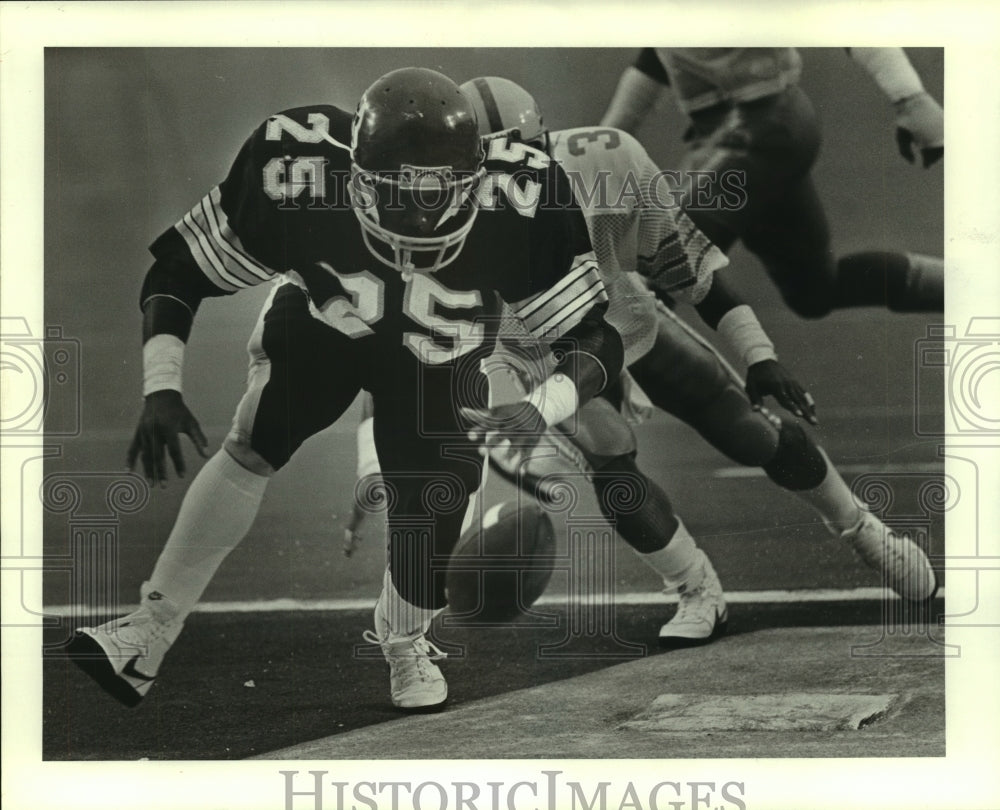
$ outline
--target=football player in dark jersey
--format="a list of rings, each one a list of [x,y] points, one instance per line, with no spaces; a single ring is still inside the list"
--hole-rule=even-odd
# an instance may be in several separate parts
[[[709,186],[697,190],[705,200],[717,197],[726,176],[737,170],[745,177],[745,205],[688,205],[688,214],[705,234],[726,253],[738,239],[759,258],[790,308],[803,317],[818,318],[837,308],[876,305],[903,312],[944,312],[944,274],[942,258],[919,254],[870,250],[834,258],[825,212],[810,175],[820,147],[820,129],[813,106],[799,85],[802,59],[795,48],[646,48],[623,73],[601,124],[635,133],[667,86],[672,88],[680,110],[691,120],[685,138],[687,149],[679,169]],[[851,57],[868,72],[895,108],[899,152],[912,163],[916,145],[925,168],[940,160],[944,151],[943,108],[927,93],[904,51],[898,48],[850,48]],[[694,201],[694,188],[685,189],[688,202]]]
[[[620,373],[622,340],[603,318],[607,301],[584,221],[558,164],[534,149],[486,155],[474,111],[454,81],[430,69],[406,68],[386,74],[365,91],[354,114],[329,105],[293,109],[270,117],[245,141],[225,179],[151,245],[155,259],[142,288],[145,406],[127,459],[130,467],[139,462],[151,482],[165,482],[168,455],[179,473],[184,469],[178,434],[188,434],[203,454],[206,443],[180,392],[183,351],[200,301],[273,280],[274,287],[249,342],[248,385],[222,449],[207,462],[190,486],[171,534],[142,592],[139,610],[121,619],[76,632],[69,654],[110,693],[133,706],[148,692],[167,651],[222,560],[250,530],[268,481],[306,439],[334,423],[364,389],[375,403],[374,437],[388,500],[388,564],[369,639],[380,645],[389,664],[392,703],[406,710],[434,709],[447,699],[447,683],[434,661],[441,653],[424,637],[432,619],[445,605],[444,568],[481,483],[482,459],[468,432],[483,425],[525,443],[568,415]],[[481,363],[494,349],[501,317],[518,319],[531,341],[563,360],[516,408],[492,409]]]
[[[532,143],[544,148],[562,165],[578,193],[610,301],[607,318],[622,334],[629,375],[657,406],[695,428],[706,440],[737,463],[761,467],[772,481],[793,493],[818,512],[828,530],[851,546],[901,597],[918,602],[932,597],[938,585],[925,553],[911,538],[891,532],[875,515],[860,506],[827,455],[795,420],[781,419],[758,406],[767,394],[797,415],[815,423],[811,399],[777,362],[774,348],[751,311],[714,273],[726,259],[694,228],[682,210],[657,194],[658,169],[637,141],[625,132],[604,127],[549,131],[531,94],[515,83],[499,77],[479,77],[461,86],[472,99],[485,132],[501,142]],[[577,448],[564,454],[589,471],[603,512],[643,561],[661,576],[668,588],[681,591],[678,613],[659,630],[665,645],[709,640],[726,621],[726,602],[712,565],[673,510],[667,494],[636,467],[637,441],[617,409],[624,393],[614,384],[580,410],[576,418],[546,439],[561,449],[568,441]],[[663,306],[656,307],[648,290],[637,291],[626,282],[637,277],[694,305],[702,319],[730,344],[748,368],[747,387],[708,345]],[[539,494],[540,477],[532,475],[530,454],[493,453],[491,457],[508,477]],[[622,497],[623,492],[641,493],[642,497]]]

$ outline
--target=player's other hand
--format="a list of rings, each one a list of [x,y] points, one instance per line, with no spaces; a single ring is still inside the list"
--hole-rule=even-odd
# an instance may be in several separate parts
[[[522,401],[484,409],[461,408],[461,415],[469,426],[468,436],[470,440],[481,446],[481,452],[485,457],[493,449],[512,454],[522,453],[536,445],[540,437],[545,433],[547,426],[538,409],[528,402]]]
[[[127,454],[127,466],[130,471],[134,470],[137,459],[141,460],[144,475],[151,485],[158,484],[165,486],[167,475],[166,456],[168,453],[178,477],[183,477],[186,469],[180,444],[180,434],[188,435],[200,456],[206,458],[207,441],[197,421],[184,402],[180,392],[172,390],[160,390],[147,395],[137,429]]]
[[[908,162],[913,163],[915,158],[913,148],[914,144],[920,151],[924,168],[931,166],[944,156],[944,131],[943,108],[926,92],[922,92],[895,102],[897,131],[896,138],[900,153]]]
[[[817,425],[818,421],[815,414],[815,404],[812,397],[777,360],[767,359],[751,365],[747,371],[746,392],[754,406],[761,406],[765,396],[772,396],[786,409],[795,415],[813,425]]]

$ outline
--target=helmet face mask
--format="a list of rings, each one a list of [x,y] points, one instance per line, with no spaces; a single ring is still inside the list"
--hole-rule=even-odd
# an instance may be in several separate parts
[[[363,239],[370,252],[381,262],[402,272],[434,272],[450,263],[458,256],[474,223],[478,210],[477,186],[485,171],[481,169],[459,177],[442,167],[406,167],[398,173],[372,173],[353,164],[349,189],[353,209],[361,226]]]
[[[471,103],[450,79],[432,70],[406,67],[383,76],[362,95],[352,128],[351,205],[358,219],[367,248],[379,261],[404,273],[437,271],[456,259],[474,223],[479,205],[476,189],[485,172],[482,166],[484,155],[477,122]]]

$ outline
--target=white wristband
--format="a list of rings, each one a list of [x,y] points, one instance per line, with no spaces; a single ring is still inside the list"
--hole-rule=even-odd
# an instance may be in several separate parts
[[[143,397],[155,391],[168,390],[182,391],[182,374],[184,343],[178,337],[168,334],[158,334],[147,340],[143,347]]]
[[[864,67],[891,102],[895,103],[903,99],[916,95],[924,90],[921,80],[904,52],[901,48],[851,48],[851,56]]]
[[[547,426],[556,425],[566,420],[577,411],[579,404],[579,396],[575,383],[566,375],[561,373],[550,376],[524,399],[538,410]]]
[[[777,360],[773,344],[761,326],[750,306],[740,305],[726,312],[720,320],[716,331],[726,343],[742,360],[746,368],[764,360]]]

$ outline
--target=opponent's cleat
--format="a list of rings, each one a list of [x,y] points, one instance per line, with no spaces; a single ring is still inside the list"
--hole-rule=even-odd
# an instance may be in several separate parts
[[[174,617],[177,608],[157,591],[143,595],[143,602],[139,609],[128,615],[93,628],[84,627],[77,630],[65,649],[69,658],[111,695],[127,706],[136,706],[150,690],[164,656],[181,631],[184,623]]]
[[[703,554],[703,577],[696,586],[684,585],[679,588],[679,603],[677,612],[672,619],[661,627],[659,634],[659,642],[661,646],[677,648],[707,643],[724,632],[728,618],[728,610],[720,581],[708,558]]]
[[[904,599],[916,602],[928,600],[935,595],[938,585],[936,576],[926,555],[914,541],[905,535],[897,535],[872,514],[866,511],[857,525],[841,533],[841,538],[847,541],[867,565],[882,575],[884,584]]]
[[[434,661],[443,659],[447,656],[420,633],[409,636],[386,635],[380,638],[375,632],[365,631],[363,638],[369,642],[379,644],[390,667],[390,686],[392,703],[398,708],[410,711],[431,711],[441,706],[447,698],[447,685],[446,680]]]

